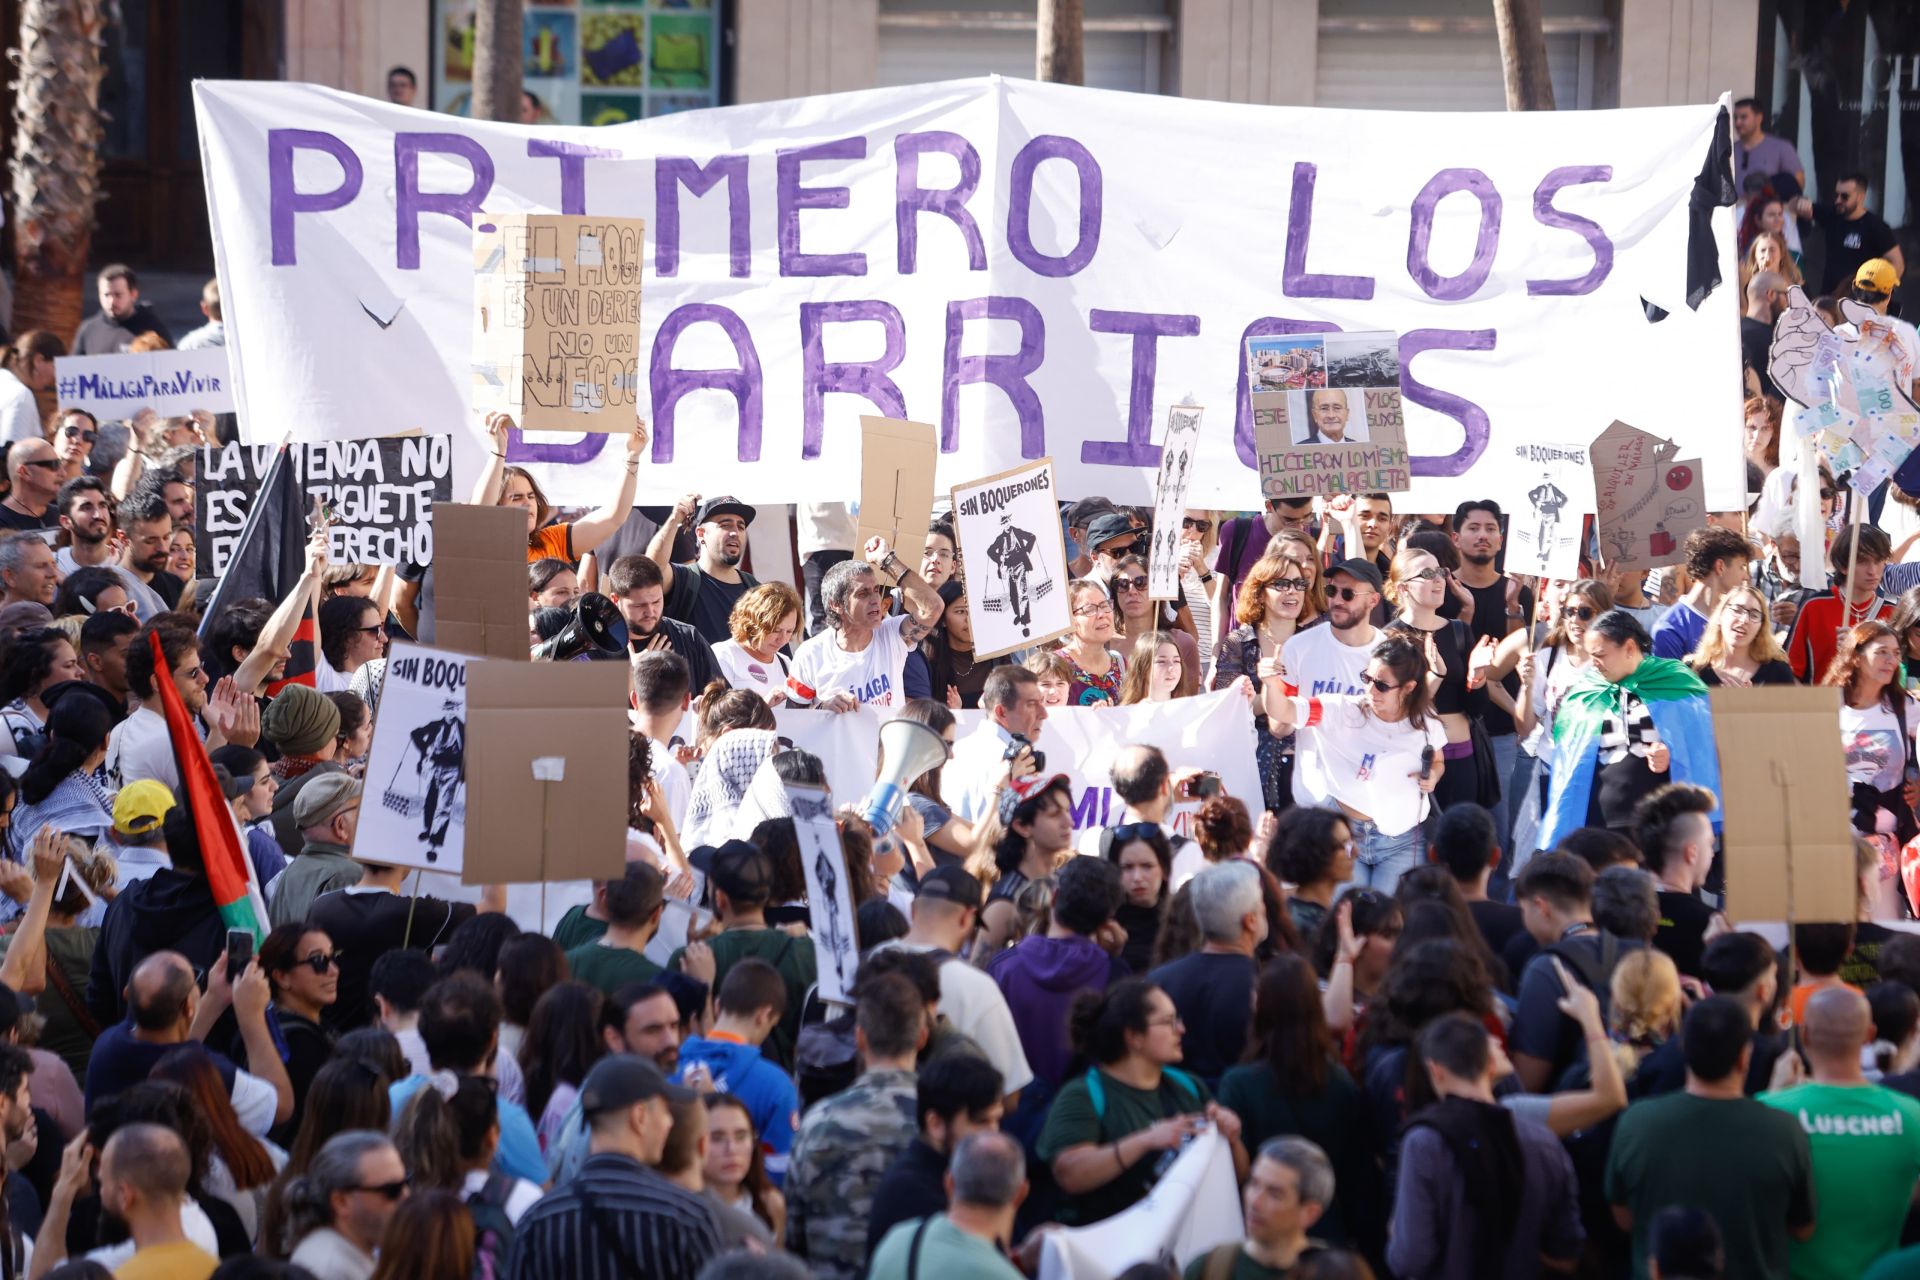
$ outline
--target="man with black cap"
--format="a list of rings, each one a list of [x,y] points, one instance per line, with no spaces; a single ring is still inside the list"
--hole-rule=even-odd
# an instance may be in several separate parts
[[[350,857],[363,791],[363,783],[343,772],[323,775],[304,788],[294,806],[294,820],[304,842],[298,855],[268,889],[269,918],[273,926],[304,921],[316,899],[324,893],[357,883],[361,878],[361,866]]]
[[[1092,566],[1087,576],[1102,581],[1110,577],[1120,558],[1130,553],[1143,552],[1143,527],[1126,512],[1114,511],[1095,518],[1088,531],[1087,543],[1092,559]]]
[[[727,494],[702,500],[699,494],[688,494],[674,508],[648,544],[647,554],[667,577],[666,617],[691,624],[705,642],[713,645],[730,639],[730,615],[740,597],[759,584],[754,577],[738,568],[746,552],[748,527],[756,516],[754,508]],[[670,558],[677,532],[689,521],[693,522],[699,550],[696,562],[675,565]]]
[[[1384,584],[1378,567],[1370,559],[1352,558],[1334,565],[1326,574],[1327,626],[1303,629],[1287,640],[1282,650],[1280,667],[1288,696],[1316,697],[1331,693],[1358,697],[1364,692],[1365,671],[1372,651],[1382,635],[1370,620]],[[1308,806],[1325,804],[1326,798],[1313,795],[1302,784],[1314,771],[1296,767],[1294,774],[1295,803]],[[1299,752],[1311,752],[1311,735],[1302,735]]]
[[[602,1058],[587,1074],[579,1090],[580,1107],[590,1131],[590,1153],[576,1176],[539,1201],[518,1223],[506,1274],[516,1280],[622,1280],[639,1275],[659,1280],[692,1280],[721,1247],[715,1216],[704,1199],[675,1185],[656,1171],[673,1125],[671,1106],[694,1095],[669,1083],[654,1063],[627,1053]]]
[[[750,843],[733,839],[718,848],[710,861],[709,881],[722,931],[708,939],[714,966],[712,988],[721,989],[733,964],[748,957],[764,960],[780,972],[788,987],[784,1015],[765,1041],[762,1052],[788,1070],[793,1068],[801,1014],[809,988],[817,981],[817,965],[813,939],[768,926],[764,915],[771,896],[773,865],[770,854]],[[680,971],[686,947],[674,950],[666,968]]]
[[[955,1029],[973,1041],[1002,1076],[1007,1094],[1015,1094],[1033,1079],[1009,1006],[997,983],[982,970],[957,958],[964,952],[975,930],[984,899],[979,879],[958,865],[939,866],[922,876],[912,906],[912,925],[905,937],[883,945],[930,953],[939,963],[940,1011]]]

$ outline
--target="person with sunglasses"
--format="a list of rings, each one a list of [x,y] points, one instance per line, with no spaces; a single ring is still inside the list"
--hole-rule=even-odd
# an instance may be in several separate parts
[[[1267,498],[1259,517],[1236,517],[1219,526],[1217,549],[1213,564],[1214,573],[1212,611],[1215,642],[1224,637],[1234,617],[1234,603],[1241,598],[1245,583],[1257,561],[1272,551],[1272,538],[1287,531],[1307,536],[1311,545],[1312,498],[1302,498]]]
[[[318,1280],[368,1280],[375,1268],[375,1255],[400,1204],[409,1194],[409,1177],[398,1150],[385,1134],[367,1130],[349,1130],[334,1134],[314,1156],[305,1174],[288,1183],[289,1239],[298,1242],[288,1259],[294,1268],[303,1268]]]
[[[1261,660],[1276,658],[1297,630],[1316,624],[1321,615],[1318,593],[1315,589],[1316,566],[1310,545],[1276,539],[1276,548],[1260,559],[1249,573],[1235,606],[1238,625],[1216,646],[1210,687],[1215,691],[1241,681],[1255,707],[1255,751],[1265,810],[1278,813],[1292,804],[1293,736],[1271,732],[1264,712],[1259,707],[1252,680]]]
[[[1742,688],[1758,685],[1782,685],[1796,682],[1784,650],[1768,625],[1768,606],[1763,594],[1749,583],[1741,583],[1721,597],[1695,650],[1686,660],[1705,685]]]
[[[365,664],[386,654],[387,640],[383,612],[375,601],[367,597],[342,595],[324,601],[318,608],[321,659],[316,674],[316,687],[323,693],[348,691],[351,676]]]
[[[1148,565],[1144,555],[1129,553],[1115,561],[1112,574],[1107,580],[1109,595],[1115,607],[1117,635],[1128,640],[1137,640],[1143,633],[1158,632],[1170,635],[1178,650],[1184,671],[1183,682],[1197,688],[1202,673],[1198,644],[1193,633],[1193,621],[1184,604],[1179,602],[1160,602],[1150,599]]]
[[[1349,559],[1331,567],[1326,574],[1325,596],[1328,626],[1300,629],[1282,646],[1277,669],[1284,672],[1286,696],[1362,698],[1366,687],[1365,676],[1374,648],[1383,635],[1370,621],[1384,584],[1378,568],[1368,559]],[[1295,804],[1324,804],[1328,798],[1323,790],[1307,785],[1303,778],[1308,771],[1306,756],[1316,749],[1303,738],[1292,780],[1292,799]],[[1265,671],[1264,659],[1255,676]],[[1269,731],[1283,732],[1274,723]],[[1318,777],[1318,763],[1312,767]]]
[[[1441,617],[1438,611],[1449,595],[1445,573],[1435,556],[1416,547],[1400,551],[1393,560],[1385,594],[1400,612],[1385,628],[1387,633],[1405,635],[1424,649],[1434,710],[1445,733],[1446,782],[1434,795],[1440,808],[1468,801],[1488,808],[1499,795],[1499,780],[1493,776],[1491,748],[1481,715],[1487,700],[1474,696],[1486,683],[1485,669],[1492,652],[1491,641],[1481,640],[1477,646],[1468,623]]]
[[[1087,578],[1095,580],[1108,579],[1117,571],[1121,558],[1146,550],[1145,530],[1126,510],[1113,510],[1094,519],[1088,531],[1087,544],[1092,562]]]
[[[297,1135],[311,1081],[333,1052],[333,1035],[321,1025],[322,1015],[337,1000],[339,977],[338,955],[329,935],[302,922],[276,926],[260,944],[259,961],[272,989],[271,1015],[285,1049],[285,1066],[295,1094],[294,1112],[268,1132],[269,1139],[284,1148]]]
[[[1263,661],[1259,671],[1265,709],[1274,725],[1300,727],[1301,749],[1295,778],[1296,802],[1337,806],[1349,821],[1354,845],[1355,881],[1391,893],[1402,875],[1424,859],[1423,825],[1430,808],[1430,797],[1446,773],[1444,728],[1434,711],[1424,647],[1404,635],[1389,635],[1370,652],[1362,676],[1367,692],[1358,695],[1335,692],[1299,697],[1291,670]]]
[[[1583,642],[1588,625],[1616,605],[1605,583],[1596,579],[1580,579],[1566,584],[1544,583],[1543,588],[1555,602],[1552,621],[1538,648],[1520,656],[1515,665],[1527,690],[1518,707],[1516,725],[1523,741],[1509,785],[1511,810],[1514,816],[1514,838],[1509,842],[1516,854],[1503,860],[1513,863],[1505,873],[1495,871],[1505,882],[1533,851],[1533,835],[1537,830],[1546,798],[1546,784],[1554,753],[1553,729],[1556,712],[1565,695],[1588,672],[1590,662]]]
[[[99,438],[98,420],[85,409],[69,408],[62,411],[46,431],[46,438],[53,447],[55,459],[61,464],[58,479],[62,484],[86,473],[91,452]]]
[[[1734,587],[1747,581],[1753,549],[1744,536],[1737,532],[1709,525],[1693,529],[1687,536],[1682,548],[1686,572],[1693,584],[1651,631],[1654,657],[1682,660],[1697,647],[1722,596]]]
[[[63,465],[56,456],[53,445],[42,437],[14,443],[6,454],[10,491],[0,502],[0,529],[31,531],[57,527],[57,519],[51,508],[64,480]]]

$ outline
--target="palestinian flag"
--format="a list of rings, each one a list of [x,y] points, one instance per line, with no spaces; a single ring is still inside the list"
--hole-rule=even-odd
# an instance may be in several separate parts
[[[192,815],[205,869],[220,915],[229,929],[250,929],[258,943],[268,932],[266,904],[231,809],[214,774],[208,753],[174,684],[158,634],[148,632],[155,667],[154,686],[159,695],[182,785],[180,798]]]
[[[305,547],[309,536],[302,489],[294,470],[291,450],[284,445],[276,453],[256,493],[230,562],[203,614],[201,637],[229,603],[258,596],[277,606],[295,587],[305,568]],[[316,608],[302,619],[292,641],[284,676],[268,686],[269,697],[289,683],[314,684],[319,640]]]
[[[1608,716],[1621,717],[1627,693],[1644,703],[1662,742],[1669,748],[1670,762],[1667,781],[1693,783],[1719,794],[1720,782],[1716,741],[1707,687],[1685,662],[1647,656],[1635,671],[1616,684],[1591,671],[1565,695],[1554,717],[1551,788],[1535,845],[1549,851],[1569,831],[1586,826],[1603,723]],[[1716,831],[1722,823],[1718,811],[1712,817]]]

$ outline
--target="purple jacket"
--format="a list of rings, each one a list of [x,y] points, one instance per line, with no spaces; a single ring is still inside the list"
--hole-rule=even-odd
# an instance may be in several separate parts
[[[1083,991],[1102,991],[1129,972],[1124,963],[1109,955],[1090,939],[1078,935],[1065,938],[1030,936],[993,960],[988,969],[1007,1001],[1027,1059],[1037,1079],[1059,1085],[1073,1057],[1068,1029],[1069,1011],[1076,995]]]

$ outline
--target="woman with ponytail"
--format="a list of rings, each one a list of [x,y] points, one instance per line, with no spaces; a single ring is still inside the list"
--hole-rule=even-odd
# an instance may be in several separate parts
[[[71,836],[89,842],[105,838],[113,826],[109,797],[94,773],[106,759],[107,743],[114,721],[101,701],[86,691],[68,692],[49,711],[46,743],[33,757],[20,781],[19,800],[7,835],[14,859],[24,862],[33,836],[45,825]]]
[[[393,1126],[394,1140],[416,1188],[440,1188],[502,1209],[510,1223],[515,1223],[541,1197],[541,1188],[530,1181],[490,1172],[489,1167],[499,1140],[496,1082],[490,1078],[442,1072],[430,1076],[428,1085],[417,1090],[402,1109]]]

